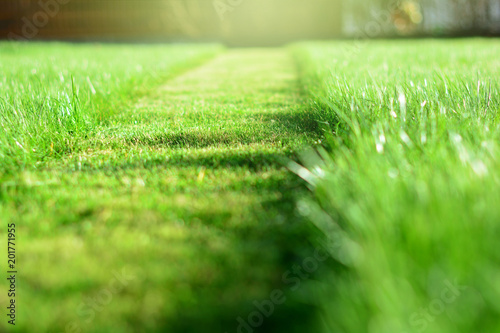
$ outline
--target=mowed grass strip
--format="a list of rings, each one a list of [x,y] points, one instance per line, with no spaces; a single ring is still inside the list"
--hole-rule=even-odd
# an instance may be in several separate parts
[[[499,46],[497,40],[470,40],[384,41],[363,43],[359,52],[354,52],[349,42],[300,44],[293,48],[303,72],[302,81],[316,104],[317,118],[330,126],[330,153],[323,152],[321,157],[310,154],[303,161],[310,171],[309,178],[316,190],[316,202],[301,203],[301,211],[323,231],[337,263],[318,297],[322,298],[326,332],[500,332],[500,260],[498,249],[500,230],[500,144],[500,87],[498,79],[500,73]]]
[[[280,286],[281,275],[291,259],[299,252],[304,236],[294,214],[294,192],[302,187],[283,167],[283,159],[316,139],[315,126],[305,111],[297,82],[294,65],[285,50],[232,50],[201,67],[176,78],[130,107],[123,109],[76,144],[78,149],[59,158],[44,160],[34,169],[16,173],[4,187],[1,214],[6,222],[17,224],[19,237],[18,256],[22,266],[19,277],[19,331],[63,331],[72,323],[86,332],[126,332],[237,331],[237,316],[246,317],[253,309],[252,301],[267,299],[273,287]],[[311,313],[291,300],[263,325],[262,331],[300,331]],[[99,303],[100,294],[116,279],[116,274],[127,274],[131,277],[105,304]],[[301,319],[299,323],[283,319],[290,314]]]

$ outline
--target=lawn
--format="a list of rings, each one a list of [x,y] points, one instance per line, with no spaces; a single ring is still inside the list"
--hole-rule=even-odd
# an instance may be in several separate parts
[[[17,321],[14,332],[366,332],[500,332],[500,262],[496,242],[500,234],[500,191],[499,98],[500,46],[492,39],[349,42],[307,42],[276,49],[226,49],[217,45],[0,44],[0,190],[1,242],[5,245],[8,224],[16,223],[17,279]],[[7,306],[7,281],[0,283],[0,306]],[[329,261],[311,261],[321,247],[329,251]],[[269,310],[269,299],[281,300]],[[0,330],[11,329],[3,319]]]
[[[316,194],[315,200],[298,203],[304,217],[308,217],[325,236],[322,241],[329,249],[336,263],[316,291],[321,303],[326,332],[500,332],[500,258],[498,248],[500,232],[500,125],[500,83],[500,46],[496,40],[424,40],[419,41],[385,41],[358,43],[310,43],[293,46],[292,51],[300,63],[301,79],[316,109],[316,118],[326,129],[327,149],[303,156],[303,169],[296,165],[294,170],[310,183]]]
[[[304,186],[285,169],[286,159],[293,157],[295,151],[316,140],[315,123],[306,117],[293,62],[285,50],[267,50],[225,51],[219,46],[133,46],[38,44],[4,44],[0,52],[2,133],[1,138],[1,190],[2,242],[6,240],[7,224],[16,223],[17,230],[18,282],[18,320],[14,332],[151,332],[237,331],[239,317],[246,317],[256,309],[253,302],[267,299],[273,289],[282,287],[281,274],[302,254],[303,227],[294,213],[294,197]],[[313,314],[304,305],[291,298],[260,326],[263,331],[300,331],[300,326],[283,319],[293,315],[306,323]],[[4,280],[0,291],[2,307],[7,304],[7,284]],[[3,331],[7,321],[1,321]]]

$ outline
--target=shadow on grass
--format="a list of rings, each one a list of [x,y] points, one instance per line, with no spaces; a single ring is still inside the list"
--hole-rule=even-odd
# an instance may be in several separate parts
[[[310,226],[296,211],[295,206],[298,199],[309,194],[303,182],[290,173],[287,177],[279,180],[269,180],[255,189],[259,193],[279,192],[281,199],[261,202],[248,219],[258,221],[257,223],[245,224],[231,231],[241,243],[235,249],[250,262],[255,263],[243,272],[233,272],[230,267],[225,267],[227,276],[235,276],[246,281],[250,280],[254,270],[263,262],[273,261],[273,271],[268,273],[266,285],[267,292],[262,298],[250,299],[242,297],[239,302],[228,304],[213,298],[200,298],[195,311],[191,304],[179,304],[177,318],[175,322],[163,323],[160,330],[174,332],[193,332],[201,329],[205,332],[236,332],[240,333],[269,332],[278,332],[297,333],[318,331],[317,309],[314,305],[314,300],[309,292],[308,282],[315,279],[317,272],[308,273],[306,279],[298,278],[295,272],[285,278],[285,273],[289,273],[302,264],[304,258],[311,256],[315,249],[307,242],[314,231]],[[287,158],[294,159],[294,152],[287,155],[272,153],[264,153],[252,154],[230,154],[219,157],[213,156],[193,158],[180,158],[154,165],[200,166],[218,168],[246,167],[254,171],[270,166],[283,167]],[[306,133],[312,137],[319,137],[317,124],[306,114],[283,114],[277,118],[290,133]],[[285,295],[286,301],[282,304],[274,304],[272,310],[267,312],[257,309],[264,304],[269,304],[270,294],[273,290],[279,290]],[[225,289],[224,285],[210,287],[212,295],[222,294],[218,288]],[[289,276],[294,277],[294,283],[290,282]],[[238,290],[240,294],[245,294],[246,290]]]
[[[295,210],[296,199],[308,193],[303,183],[290,173],[287,177],[262,180],[252,191],[264,198],[270,193],[279,193],[280,199],[260,202],[252,209],[253,213],[244,217],[246,222],[223,231],[238,242],[234,242],[234,253],[246,263],[253,263],[243,270],[234,267],[229,263],[216,260],[217,254],[203,254],[226,278],[210,283],[201,283],[192,287],[196,300],[177,300],[175,307],[176,315],[174,320],[170,317],[160,317],[154,324],[154,330],[142,329],[145,319],[138,316],[128,318],[130,325],[139,331],[170,332],[239,332],[243,333],[266,332],[315,332],[316,314],[313,299],[308,294],[307,281],[315,278],[312,272],[307,279],[301,279],[301,287],[294,291],[289,282],[283,280],[283,275],[302,263],[314,250],[307,240],[312,230]],[[246,152],[238,150],[211,153],[204,156],[185,156],[173,153],[167,161],[164,157],[144,159],[138,158],[124,162],[118,159],[102,164],[82,164],[80,172],[101,172],[115,174],[119,171],[144,169],[153,170],[200,167],[232,170],[245,167],[250,171],[258,171],[268,168],[284,168],[287,158],[294,159],[294,154],[291,149],[299,149],[298,143],[311,144],[313,139],[320,137],[313,114],[305,111],[288,112],[278,111],[270,113],[249,113],[254,119],[267,124],[258,135],[226,131],[209,132],[161,133],[130,135],[120,139],[130,146],[166,147],[175,149],[186,148],[207,148],[220,145],[263,143],[287,148],[288,153],[266,152]],[[261,304],[268,300],[272,290],[281,290],[286,297],[286,302],[275,306],[270,316],[261,313],[262,321],[257,318],[258,325],[241,326],[240,317],[248,324],[250,315],[259,312],[254,302]],[[199,219],[209,226],[224,229],[225,215],[212,216],[202,211],[185,217]],[[250,297],[249,289],[266,290],[257,298]],[[240,189],[251,185],[237,182],[234,187]],[[230,301],[223,297],[229,293],[233,296]],[[252,280],[260,274],[261,280]],[[276,129],[281,132],[272,137]]]
[[[230,153],[213,153],[202,156],[192,156],[172,155],[167,158],[163,157],[156,157],[143,159],[139,158],[129,161],[122,162],[113,160],[97,164],[91,161],[88,163],[82,162],[80,171],[83,171],[92,173],[103,172],[107,174],[114,174],[119,171],[138,170],[160,171],[175,168],[184,168],[203,167],[209,169],[237,169],[246,168],[250,171],[257,172],[272,167],[283,167],[286,163],[287,159],[294,158],[295,154],[291,152],[285,152],[281,154],[270,152],[255,153],[238,151]]]
[[[250,144],[257,143],[286,145],[294,143],[302,136],[318,136],[312,134],[317,132],[317,124],[312,118],[310,113],[277,111],[268,113],[256,112],[240,115],[240,122],[246,125],[239,128],[217,129],[214,124],[213,128],[200,126],[191,130],[187,129],[182,132],[160,130],[156,129],[148,131],[148,127],[133,129],[123,135],[115,137],[118,141],[113,143],[119,147],[124,144],[128,146],[143,146],[178,148],[200,148],[217,147],[234,144]],[[224,124],[224,126],[234,126],[234,123]],[[249,132],[248,128],[255,128]],[[99,146],[99,142],[94,143]],[[168,127],[168,123],[164,125]]]
[[[194,310],[192,304],[178,304],[177,320],[173,322],[162,322],[159,331],[172,332],[226,332],[251,333],[255,332],[272,333],[284,332],[291,333],[315,332],[317,323],[317,310],[308,294],[308,281],[315,279],[315,272],[308,274],[308,279],[301,280],[296,290],[297,275],[291,274],[284,279],[286,272],[290,272],[314,251],[307,241],[311,229],[295,211],[295,202],[299,195],[304,195],[304,185],[291,177],[283,182],[273,184],[283,194],[281,199],[260,203],[264,209],[257,209],[249,218],[260,222],[250,225],[244,225],[231,231],[240,242],[234,250],[248,262],[253,263],[244,271],[234,271],[230,266],[220,266],[230,280],[236,278],[248,289],[234,291],[240,294],[236,301],[227,303],[213,295],[222,295],[227,285],[221,284],[200,288],[198,292],[206,297],[200,297]],[[262,268],[258,266],[266,266],[271,261],[273,265],[272,271],[266,271],[266,286],[258,285],[266,290],[262,297],[252,298],[244,297],[245,293],[252,289],[252,284],[260,284],[264,282],[252,280]],[[268,303],[272,290],[279,290],[287,299],[281,304],[274,304],[271,309]],[[268,304],[266,310],[258,309],[264,304]],[[291,284],[290,277],[295,279]]]

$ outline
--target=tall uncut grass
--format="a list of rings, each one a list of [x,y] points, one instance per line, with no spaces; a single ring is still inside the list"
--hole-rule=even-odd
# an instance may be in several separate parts
[[[302,167],[295,170],[310,183],[316,194],[314,202],[301,202],[299,208],[326,236],[327,245],[336,263],[322,285],[317,290],[322,306],[325,331],[389,333],[398,332],[500,332],[500,253],[498,244],[500,237],[500,131],[499,120],[500,98],[500,45],[494,40],[460,40],[456,41],[384,41],[365,43],[356,53],[345,43],[311,43],[295,45],[293,50],[301,69],[303,85],[314,101],[315,115],[327,129],[329,150],[304,155]]]
[[[100,45],[90,48],[85,45],[69,45],[57,43],[47,44],[0,43],[0,167],[3,172],[23,168],[31,163],[74,150],[77,141],[88,135],[125,104],[147,87],[157,84],[177,71],[188,68],[217,53],[220,47],[211,45],[206,46]]]

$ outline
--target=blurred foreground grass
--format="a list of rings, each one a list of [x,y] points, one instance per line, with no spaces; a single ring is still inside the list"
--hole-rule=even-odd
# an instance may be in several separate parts
[[[398,332],[500,332],[500,261],[498,243],[500,232],[500,128],[499,124],[500,88],[498,78],[500,74],[500,47],[496,40],[464,40],[446,41],[423,41],[383,41],[361,43],[359,50],[347,42],[299,44],[292,47],[302,74],[302,83],[316,108],[315,116],[328,130],[329,152],[310,153],[303,156],[304,169],[296,166],[295,170],[315,188],[316,200],[299,202],[300,209],[325,235],[325,241],[337,263],[330,274],[317,289],[317,296],[322,304],[325,332],[368,332],[375,333]]]

